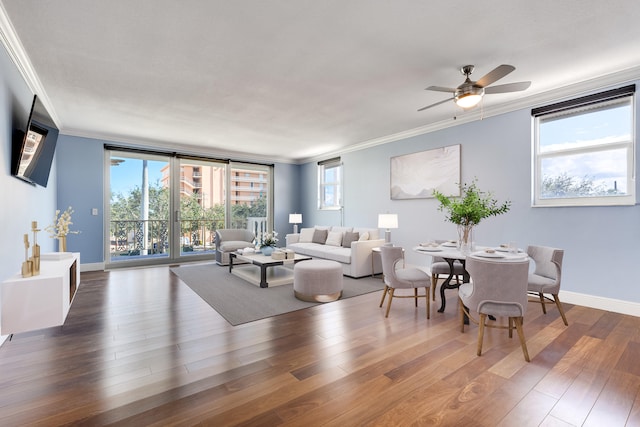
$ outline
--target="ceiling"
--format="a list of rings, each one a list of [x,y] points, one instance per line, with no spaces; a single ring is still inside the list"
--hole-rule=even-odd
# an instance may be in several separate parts
[[[346,151],[452,125],[561,96],[565,91],[600,87],[610,78],[640,79],[640,1],[624,0],[612,4],[598,0],[574,2],[512,0],[475,2],[454,0],[438,1],[398,0],[184,0],[76,0],[54,1],[30,0],[0,0],[0,30],[31,89],[43,99],[62,133],[160,147],[182,147],[186,150],[220,153],[295,162]],[[465,64],[475,64],[474,81],[501,64],[513,64],[517,69],[496,84],[529,81],[533,82],[526,92],[486,95],[480,108],[464,111],[450,102],[418,113],[417,109],[447,98],[448,94],[423,90],[430,85],[455,87],[465,80],[458,69]]]

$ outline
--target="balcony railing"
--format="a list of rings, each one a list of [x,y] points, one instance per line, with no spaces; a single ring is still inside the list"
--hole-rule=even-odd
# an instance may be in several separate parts
[[[167,220],[124,220],[110,222],[110,245],[111,261],[117,261],[129,259],[133,257],[169,256],[169,232]],[[182,219],[180,223],[180,241],[181,255],[201,254],[215,251],[215,229],[224,228],[224,221],[203,219],[186,220]],[[231,228],[250,229],[256,236],[267,230],[267,222],[265,217],[250,217],[232,219]]]

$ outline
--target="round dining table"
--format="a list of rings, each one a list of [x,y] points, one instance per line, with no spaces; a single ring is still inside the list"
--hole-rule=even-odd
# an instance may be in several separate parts
[[[458,283],[451,283],[454,276],[454,262],[459,261],[463,267],[463,283],[469,282],[470,278],[465,266],[467,256],[473,256],[490,259],[501,262],[520,261],[528,257],[527,253],[519,249],[513,250],[503,247],[477,246],[467,253],[460,250],[455,243],[449,242],[438,244],[422,244],[413,248],[415,252],[433,257],[439,257],[445,260],[449,266],[450,271],[448,276],[440,287],[441,305],[437,312],[444,312],[446,305],[445,289],[456,289],[461,285]]]

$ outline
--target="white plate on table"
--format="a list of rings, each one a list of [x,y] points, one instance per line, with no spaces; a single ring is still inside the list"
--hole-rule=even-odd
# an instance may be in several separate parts
[[[501,253],[495,252],[477,251],[479,252],[474,252],[472,255],[480,257],[491,258],[503,258],[506,256],[505,255]]]
[[[442,248],[435,246],[437,247],[429,246],[421,246],[417,249],[421,251],[432,252],[438,252],[443,250]]]
[[[441,244],[441,246],[448,247],[457,247],[457,243],[455,242],[445,242]]]
[[[494,250],[501,252],[507,253],[511,252],[509,248],[505,247],[495,247]],[[522,253],[522,251],[521,249],[517,249],[518,254],[519,253]]]

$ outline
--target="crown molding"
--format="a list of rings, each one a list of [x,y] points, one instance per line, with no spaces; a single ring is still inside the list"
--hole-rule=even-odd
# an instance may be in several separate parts
[[[299,160],[300,164],[317,161],[326,158],[377,146],[421,135],[491,117],[527,108],[533,108],[544,104],[556,102],[569,98],[585,95],[591,92],[602,90],[611,86],[626,84],[633,81],[640,80],[640,65],[617,72],[604,75],[591,79],[539,93],[510,102],[495,106],[474,110],[452,118],[386,136],[364,141],[346,148]]]
[[[295,159],[283,158],[271,156],[263,156],[244,152],[212,148],[199,145],[192,145],[181,143],[173,143],[169,141],[150,140],[141,138],[116,136],[109,134],[82,131],[75,129],[67,129],[59,132],[62,135],[97,140],[109,143],[121,144],[128,147],[150,150],[154,150],[170,152],[178,152],[184,155],[189,155],[227,159],[238,162],[270,163],[299,164]]]
[[[217,150],[208,150],[200,146],[185,146],[184,149],[203,154],[228,155],[238,159],[265,161],[285,163],[302,164],[369,148],[421,135],[526,108],[533,108],[542,104],[559,101],[569,97],[574,97],[615,85],[640,79],[640,66],[638,66],[569,85],[556,88],[496,106],[472,110],[455,117],[393,134],[360,142],[347,147],[311,157],[295,159],[275,158],[264,156],[250,157],[246,153]],[[30,90],[39,97],[62,134],[97,139],[102,139],[129,144],[141,143],[147,146],[170,148],[176,146],[168,142],[136,140],[132,138],[125,140],[120,137],[83,132],[72,129],[65,129],[56,113],[44,88],[31,63],[2,3],[0,1],[0,39],[10,58],[19,71]]]
[[[17,68],[31,92],[37,95],[40,100],[47,110],[51,118],[60,130],[62,127],[60,121],[40,80],[34,69],[30,60],[7,14],[3,4],[0,1],[0,39],[11,60]]]

